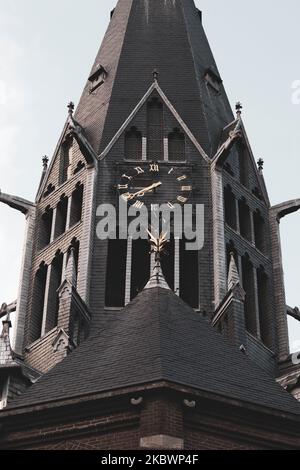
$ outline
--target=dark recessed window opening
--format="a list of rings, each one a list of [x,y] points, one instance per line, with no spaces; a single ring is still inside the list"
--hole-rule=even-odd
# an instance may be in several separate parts
[[[260,211],[256,211],[253,215],[254,223],[255,240],[255,244],[258,250],[259,250],[263,253],[265,253],[266,249],[265,230],[265,222],[262,216],[261,215]]]
[[[126,273],[127,251],[127,240],[109,240],[108,243],[107,266],[106,277],[106,288],[105,303],[106,307],[111,307],[120,308],[125,306],[125,285]]]
[[[125,157],[126,159],[137,160],[141,160],[142,158],[142,136],[141,132],[138,131],[136,127],[132,127],[130,130],[125,133]]]
[[[199,308],[199,251],[190,251],[186,250],[186,240],[182,239],[180,243],[180,297],[191,307],[195,309]]]
[[[248,153],[245,145],[243,144],[238,144],[237,147],[238,154],[239,160],[239,166],[240,180],[241,184],[247,188],[249,187],[249,176]]]
[[[132,245],[132,252],[131,275],[131,299],[134,299],[143,289],[147,283],[149,279],[150,273],[150,246],[148,241],[140,239],[138,240],[133,240]]]
[[[175,244],[174,237],[173,234],[170,238],[170,241],[167,246],[165,253],[162,257],[161,263],[162,267],[162,270],[166,280],[170,288],[174,291],[175,281]]]
[[[163,123],[163,106],[161,102],[157,98],[153,98],[147,105],[147,159],[151,161],[163,160],[163,140],[164,136]]]
[[[45,294],[47,275],[47,271],[48,267],[43,263],[40,267],[36,274],[34,279],[31,311],[30,328],[30,334],[29,343],[32,343],[37,340],[41,337],[42,324],[43,320],[43,315],[45,299]]]
[[[249,206],[247,204],[245,199],[243,197],[243,199],[239,201],[239,213],[240,229],[240,233],[242,237],[251,242],[252,241],[251,230],[251,215]]]
[[[66,196],[62,196],[60,201],[57,206],[56,216],[55,231],[55,238],[57,238],[64,233],[65,233],[66,227],[67,218],[68,204],[68,199]]]
[[[257,336],[258,328],[256,315],[254,307],[256,303],[256,296],[254,280],[254,271],[253,266],[248,256],[244,256],[242,259],[242,271],[243,287],[246,294],[245,303],[245,316],[246,328],[252,335]]]
[[[225,221],[232,229],[236,230],[237,228],[236,207],[236,202],[235,197],[229,185],[224,190],[224,195],[225,217]]]
[[[47,309],[46,325],[45,330],[45,335],[50,331],[57,326],[59,309],[59,301],[58,290],[61,284],[62,279],[63,261],[63,254],[59,251],[52,262],[51,267],[51,271],[49,289],[49,293]]]
[[[48,246],[51,240],[52,227],[53,219],[53,211],[54,210],[49,207],[48,207],[42,216],[40,220],[39,231],[39,249],[43,249],[44,247]]]
[[[60,170],[60,174],[59,179],[60,185],[61,185],[67,181],[69,177],[69,169],[72,162],[73,144],[73,139],[70,137],[68,137],[63,144],[61,148]]]
[[[185,159],[185,137],[183,133],[178,129],[174,129],[174,131],[168,135],[168,154],[169,161],[184,161]]]
[[[83,204],[83,198],[84,186],[80,183],[78,183],[75,190],[72,194],[71,208],[70,223],[70,227],[72,227],[76,224],[81,221],[82,216]]]
[[[269,314],[270,310],[269,284],[269,278],[262,267],[257,270],[258,299],[259,307],[260,330],[261,332],[261,338],[264,344],[272,350],[272,339]]]

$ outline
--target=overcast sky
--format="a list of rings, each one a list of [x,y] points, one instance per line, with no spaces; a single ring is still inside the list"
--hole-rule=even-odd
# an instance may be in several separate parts
[[[71,0],[0,0],[0,187],[2,191],[18,195],[33,200],[36,192],[41,173],[41,157],[46,154],[51,157],[66,118],[66,104],[72,99],[77,103],[109,20],[109,15],[117,0],[86,0],[82,2]],[[265,176],[272,204],[300,197],[300,104],[293,87],[300,87],[300,31],[299,27],[300,9],[300,0],[254,0],[250,1],[230,0],[199,0],[195,2],[203,12],[203,21],[232,105],[239,99],[244,105],[243,117],[255,156],[265,159]],[[17,296],[24,227],[24,216],[0,204],[0,303],[14,301]],[[298,271],[300,258],[299,238],[300,212],[283,220],[281,227],[287,298],[287,302],[293,307],[300,304],[299,279]],[[290,321],[290,335],[293,350],[300,350],[300,325],[295,321]]]

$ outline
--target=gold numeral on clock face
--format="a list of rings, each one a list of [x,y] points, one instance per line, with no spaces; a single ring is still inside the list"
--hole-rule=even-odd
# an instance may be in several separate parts
[[[167,204],[170,209],[174,209],[176,207],[170,202],[167,203]]]
[[[186,203],[188,199],[184,197],[180,196],[178,196],[177,199],[180,203]]]
[[[181,191],[186,192],[191,191],[192,190],[192,186],[182,186],[181,189]]]
[[[144,174],[145,173],[143,169],[139,167],[136,167],[135,170],[137,171],[138,175],[140,174]]]
[[[168,173],[169,175],[174,172],[174,168],[171,168]]]
[[[128,189],[128,184],[124,185],[119,184],[117,187],[119,191],[120,190]]]
[[[159,169],[159,165],[157,164],[150,164],[150,172],[157,172],[161,171]]]
[[[138,209],[141,209],[144,205],[144,203],[140,201],[136,201],[134,205],[132,206]]]
[[[185,175],[183,175],[179,177],[176,179],[180,182],[181,181],[183,181],[187,179],[187,176]]]
[[[131,176],[129,176],[125,174],[124,175],[123,173],[122,178],[129,180],[130,181],[134,178]]]

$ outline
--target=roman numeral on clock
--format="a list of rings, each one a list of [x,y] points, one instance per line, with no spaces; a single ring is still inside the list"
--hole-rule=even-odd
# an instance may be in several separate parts
[[[128,189],[128,184],[124,185],[119,184],[117,187],[119,191],[120,190]]]
[[[150,164],[150,172],[157,172],[161,171],[159,169],[159,165],[157,164]]]
[[[187,176],[185,175],[183,175],[179,177],[178,176],[177,181],[181,182],[179,181],[183,181],[187,179]]]
[[[181,191],[186,192],[191,191],[192,190],[192,186],[182,186],[181,189]]]
[[[145,173],[144,170],[140,167],[136,167],[135,170],[137,171],[138,175],[140,174],[144,174]]]

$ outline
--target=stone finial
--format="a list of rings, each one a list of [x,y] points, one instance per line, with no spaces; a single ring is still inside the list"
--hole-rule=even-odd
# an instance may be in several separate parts
[[[239,100],[236,104],[235,109],[236,107],[236,112],[238,119],[241,116],[243,107],[240,101]]]
[[[261,173],[262,172],[264,168],[264,160],[261,158],[257,161],[258,169]]]
[[[159,73],[157,69],[155,68],[153,71],[153,77],[156,82],[158,79]]]
[[[228,276],[228,291],[232,290],[236,285],[240,284],[240,279],[238,271],[235,260],[234,254],[232,251],[230,254],[231,259],[230,260]]]
[[[74,111],[75,107],[74,103],[71,101],[70,101],[67,107],[68,107],[68,112],[70,116],[73,116]]]
[[[45,157],[44,155],[42,159],[43,167],[43,171],[46,172],[48,168],[49,159],[45,154]]]

